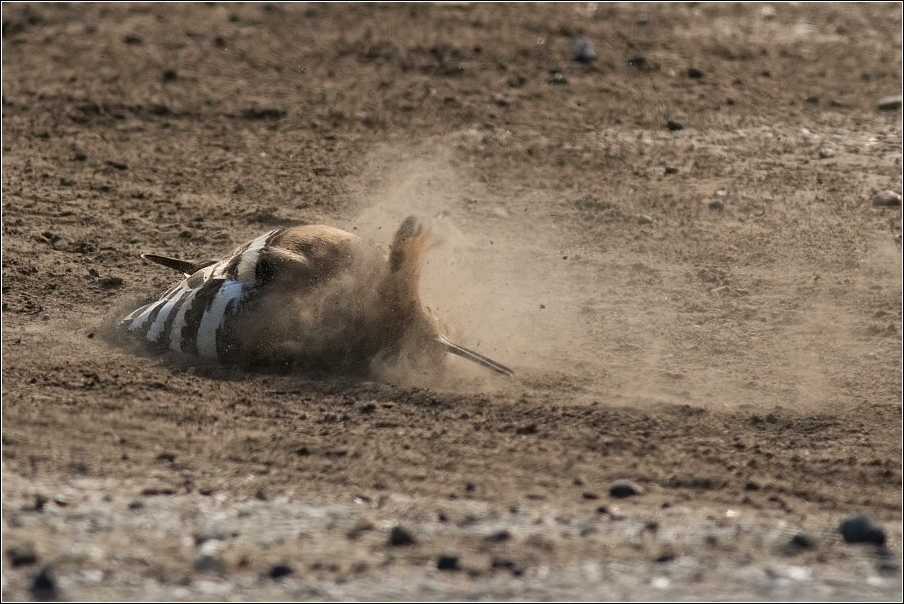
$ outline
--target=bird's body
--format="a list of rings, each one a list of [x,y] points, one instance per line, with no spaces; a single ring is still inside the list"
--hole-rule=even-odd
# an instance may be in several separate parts
[[[500,373],[511,374],[510,370],[478,354],[451,343],[442,325],[421,302],[418,290],[422,258],[428,243],[429,229],[410,216],[395,233],[388,258],[353,234],[323,224],[273,230],[242,246],[220,261],[192,262],[147,254],[144,258],[184,272],[186,277],[156,300],[126,315],[119,324],[123,330],[152,344],[198,360],[252,366],[275,366],[364,375],[372,374],[375,364],[402,361],[427,371],[440,367],[443,353],[451,351]]]

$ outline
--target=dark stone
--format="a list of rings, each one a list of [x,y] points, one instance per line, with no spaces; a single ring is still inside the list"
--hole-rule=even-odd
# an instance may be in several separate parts
[[[196,571],[203,572],[220,573],[224,572],[225,568],[222,561],[217,556],[209,554],[200,554],[194,561],[193,566]]]
[[[886,541],[886,535],[883,529],[864,514],[854,514],[844,519],[839,527],[839,531],[846,543],[870,543],[878,545],[884,545]]]
[[[49,500],[45,495],[39,493],[35,495],[34,500],[33,510],[37,512],[41,512],[44,508],[46,504]]]
[[[389,536],[389,544],[392,546],[407,546],[415,544],[416,541],[412,533],[407,529],[399,525],[395,525],[392,529]]]
[[[666,563],[676,560],[677,556],[674,552],[670,551],[665,551],[654,558],[654,561],[658,563]]]
[[[668,120],[667,124],[667,128],[671,131],[679,131],[684,129],[684,125],[676,120]]]
[[[273,108],[252,108],[245,111],[244,115],[247,119],[260,120],[277,120],[285,117],[286,111],[281,109]]]
[[[440,555],[437,561],[437,569],[441,571],[455,571],[460,570],[460,557],[456,554],[447,554],[449,553]]]
[[[609,493],[611,497],[620,498],[626,498],[642,494],[644,491],[642,487],[629,480],[617,480],[611,485]]]
[[[268,572],[268,576],[273,579],[280,579],[287,576],[294,574],[294,568],[287,564],[276,564],[270,568]]]
[[[596,54],[594,51],[592,43],[588,38],[582,38],[575,41],[573,47],[574,57],[575,61],[586,64],[596,60]]]
[[[154,103],[148,106],[148,112],[153,115],[160,116],[165,116],[170,114],[171,112],[170,108],[166,105],[161,103]]]
[[[688,68],[687,73],[688,77],[695,79],[703,78],[705,72],[699,67],[692,66]]]
[[[801,549],[812,549],[816,547],[816,541],[814,537],[806,533],[801,532],[796,534],[790,539],[789,544],[792,548]]]
[[[162,82],[172,82],[178,79],[178,72],[174,69],[165,69],[162,75]]]
[[[524,572],[524,568],[513,560],[502,556],[495,556],[491,563],[491,568],[496,569],[505,569],[510,571],[515,576],[521,576]]]
[[[642,55],[636,55],[628,60],[628,65],[639,68],[643,67],[646,63],[646,58]]]
[[[45,566],[35,577],[32,582],[30,589],[32,596],[37,600],[43,601],[56,599],[58,594],[56,583],[50,571],[49,567]]]
[[[175,495],[175,490],[168,488],[154,488],[152,487],[143,489],[140,493],[141,496],[149,497],[152,496],[168,496]]]
[[[38,557],[32,545],[27,544],[25,545],[13,546],[9,547],[6,551],[7,556],[12,566],[17,567],[32,565],[38,562]]]
[[[668,166],[666,166],[664,170],[666,175],[676,174],[678,173],[678,169],[674,167]]]
[[[511,533],[506,529],[501,529],[494,532],[487,536],[486,540],[490,542],[496,542],[496,543],[508,541],[511,537]]]

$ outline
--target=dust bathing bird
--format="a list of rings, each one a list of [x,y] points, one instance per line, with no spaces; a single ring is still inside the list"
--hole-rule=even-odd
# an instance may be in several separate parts
[[[186,276],[158,299],[129,313],[119,321],[120,330],[152,344],[201,361],[369,376],[378,375],[380,367],[401,366],[423,373],[441,368],[445,353],[455,354],[503,375],[514,375],[509,368],[449,340],[447,329],[422,302],[419,293],[420,274],[431,228],[413,216],[406,219],[392,238],[388,256],[353,234],[321,224],[273,230],[241,246],[220,261],[190,261],[143,253],[143,259],[183,272]]]

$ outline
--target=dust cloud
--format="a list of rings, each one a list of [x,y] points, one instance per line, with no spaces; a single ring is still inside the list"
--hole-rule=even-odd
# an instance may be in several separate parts
[[[459,390],[492,390],[521,386],[540,377],[555,374],[576,377],[577,353],[593,346],[585,338],[574,288],[574,276],[561,267],[559,234],[548,224],[533,223],[506,210],[506,203],[481,183],[468,177],[468,168],[440,147],[426,147],[405,151],[385,147],[372,152],[360,179],[349,186],[359,208],[346,228],[386,250],[393,232],[408,215],[414,214],[432,223],[432,244],[425,259],[421,283],[422,301],[448,329],[451,340],[512,368],[517,373],[514,381],[488,373],[484,368],[447,354],[448,376],[437,387]]]

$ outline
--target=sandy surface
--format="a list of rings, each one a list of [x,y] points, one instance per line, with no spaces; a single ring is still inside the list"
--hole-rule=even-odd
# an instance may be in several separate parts
[[[460,5],[3,5],[2,314],[3,598],[127,599],[695,599],[900,600],[902,531],[901,208],[873,205],[877,191],[901,191],[902,110],[878,108],[879,99],[902,92],[900,5]],[[186,366],[119,346],[105,337],[104,322],[174,283],[173,272],[142,262],[142,251],[211,259],[274,227],[310,223],[334,224],[385,246],[393,229],[411,212],[433,218],[436,241],[424,274],[423,298],[457,333],[457,340],[515,369],[510,381],[451,359],[442,384],[367,383]],[[888,546],[846,544],[836,531],[843,518],[862,511],[884,528]],[[597,59],[585,65],[573,60],[574,39],[590,39]],[[609,495],[617,479],[633,480],[644,492],[624,500]],[[415,540],[407,546],[389,543],[397,524]]]

